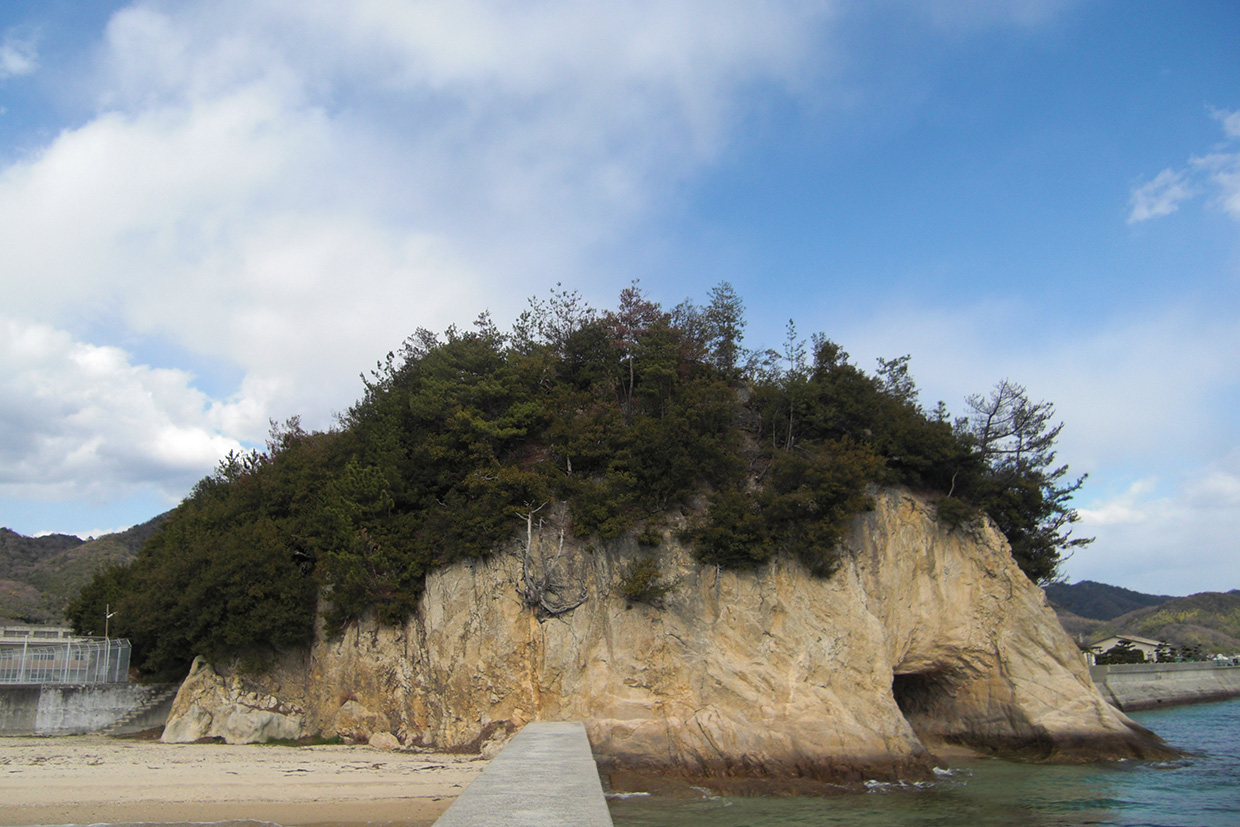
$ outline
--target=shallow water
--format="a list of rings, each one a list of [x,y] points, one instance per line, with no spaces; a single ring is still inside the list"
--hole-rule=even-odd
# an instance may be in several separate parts
[[[868,791],[825,798],[732,798],[712,796],[705,788],[700,799],[681,799],[634,796],[609,800],[615,827],[880,827],[935,827],[953,825],[1032,827],[1075,827],[1079,825],[1116,825],[1126,827],[1235,827],[1240,824],[1240,701],[1219,702],[1131,714],[1135,720],[1195,756],[1175,762],[1071,766],[1039,765],[980,759],[959,763],[932,784],[909,786],[872,784]]]
[[[1080,827],[1084,825],[1114,825],[1118,827],[1237,827],[1240,823],[1240,699],[1137,713],[1130,716],[1176,746],[1194,753],[1193,757],[1165,763],[1122,763],[1100,766],[1054,766],[979,759],[960,763],[939,775],[936,782],[917,785],[871,784],[869,790],[826,798],[731,798],[716,796],[703,787],[698,798],[683,799],[642,796],[612,797],[609,803],[615,827],[960,827]],[[263,821],[217,822],[210,827],[262,827]],[[407,827],[399,823],[373,822],[367,827]],[[141,827],[188,827],[192,825],[147,825]],[[319,825],[323,827],[364,827],[360,825]],[[117,824],[109,827],[140,827]]]

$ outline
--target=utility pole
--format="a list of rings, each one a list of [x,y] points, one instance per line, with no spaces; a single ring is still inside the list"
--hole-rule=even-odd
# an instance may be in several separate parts
[[[110,604],[105,603],[105,643],[104,682],[111,682],[110,667],[110,645],[109,626],[110,618],[116,613],[110,611]]]

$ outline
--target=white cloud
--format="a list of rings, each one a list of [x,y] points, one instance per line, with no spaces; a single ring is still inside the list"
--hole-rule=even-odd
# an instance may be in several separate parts
[[[1211,108],[1211,114],[1214,118],[1222,123],[1226,136],[1232,139],[1240,139],[1240,110],[1236,111],[1230,111]]]
[[[1164,494],[1155,495],[1152,489],[1135,486],[1114,499],[1082,512],[1082,534],[1096,536],[1095,542],[1075,556],[1067,566],[1072,580],[1091,579],[1158,594],[1184,594],[1207,589],[1227,591],[1240,582],[1240,460],[1240,451],[1234,451],[1188,474]]]
[[[139,5],[117,13],[109,24],[99,83],[100,117],[59,136],[44,154],[0,180],[0,242],[17,241],[27,312],[46,307],[47,284],[66,297],[54,318],[60,323],[84,304],[102,304],[139,332],[157,331],[200,353],[218,353],[219,315],[233,317],[227,298],[244,294],[251,281],[238,259],[278,259],[284,253],[259,249],[264,240],[287,239],[292,251],[309,251],[324,227],[358,232],[351,246],[342,238],[335,270],[300,288],[307,303],[339,307],[337,326],[350,306],[305,294],[314,291],[357,296],[358,311],[404,313],[391,328],[373,318],[359,325],[365,341],[347,342],[348,330],[333,329],[334,353],[366,363],[420,323],[437,328],[488,307],[510,306],[559,279],[578,282],[583,272],[606,280],[611,262],[591,258],[649,216],[651,202],[716,157],[754,88],[797,87],[824,7],[789,5],[756,10],[744,2],[514,4],[450,2],[273,3]],[[295,315],[260,299],[244,307],[246,318],[311,330]],[[235,337],[242,365],[262,351]],[[175,306],[187,286],[191,315]],[[289,397],[295,407],[317,400]],[[444,269],[426,263],[429,250]]]
[[[523,297],[583,272],[606,278],[606,263],[591,258],[649,215],[651,200],[717,157],[754,87],[797,85],[823,9],[795,4],[755,10],[743,2],[494,4],[473,2],[225,2],[138,3],[113,15],[94,76],[98,114],[59,133],[40,150],[0,170],[0,247],[5,253],[5,306],[9,335],[47,339],[48,354],[6,355],[7,415],[15,418],[5,492],[101,490],[146,474],[165,481],[263,433],[267,419],[302,413],[309,427],[323,427],[361,392],[357,375],[419,325],[440,329],[487,309],[518,309]],[[150,369],[107,345],[133,339],[167,342],[203,361],[236,366],[243,378],[230,399],[207,400],[184,373]]]
[[[1135,188],[1130,195],[1131,210],[1127,223],[1136,223],[1175,212],[1182,202],[1197,195],[1206,189],[1207,183],[1213,186],[1215,194],[1214,202],[1235,220],[1240,221],[1240,153],[1222,143],[1215,151],[1190,158],[1187,168],[1180,170],[1164,169],[1154,180]],[[1225,135],[1232,140],[1240,139],[1240,111],[1233,112],[1211,109],[1212,116],[1222,124]]]
[[[1135,482],[1119,496],[1107,501],[1095,504],[1094,508],[1080,508],[1078,512],[1086,532],[1099,526],[1141,523],[1147,519],[1147,513],[1138,505],[1155,490],[1157,481],[1152,478],[1146,478]]]
[[[33,74],[38,68],[37,41],[33,36],[23,37],[15,29],[8,29],[0,40],[0,81],[12,77]]]
[[[1206,174],[1216,190],[1216,203],[1235,220],[1240,221],[1240,152],[1216,152],[1205,156],[1195,157],[1190,160],[1191,167]]]
[[[192,377],[182,371],[135,366],[122,350],[76,342],[69,334],[51,327],[9,317],[0,319],[0,452],[0,492],[9,497],[102,499],[121,495],[147,483],[162,487],[171,496],[179,496],[227,451],[242,448],[232,428],[252,431],[259,423],[249,421],[255,412],[242,404],[212,402],[192,387]]]
[[[1159,173],[1153,180],[1134,189],[1130,197],[1131,211],[1128,218],[1130,224],[1173,213],[1178,209],[1180,203],[1196,194],[1194,188],[1186,181],[1184,173],[1166,169]]]

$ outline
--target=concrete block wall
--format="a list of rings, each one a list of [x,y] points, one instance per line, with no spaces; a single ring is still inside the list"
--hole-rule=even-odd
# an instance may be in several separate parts
[[[41,688],[37,685],[0,685],[0,735],[22,735],[35,734],[36,721]]]
[[[64,735],[97,732],[113,724],[148,702],[155,689],[146,685],[118,684],[56,684],[0,685],[0,735]]]

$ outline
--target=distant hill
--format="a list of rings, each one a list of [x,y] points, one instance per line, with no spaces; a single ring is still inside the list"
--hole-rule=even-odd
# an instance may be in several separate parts
[[[1081,618],[1108,621],[1131,612],[1160,605],[1172,599],[1172,596],[1145,594],[1124,588],[1091,581],[1082,581],[1074,584],[1054,584],[1044,588],[1048,598],[1056,610],[1065,610]]]
[[[1195,645],[1209,653],[1240,654],[1240,591],[1235,590],[1226,593],[1206,592],[1169,600],[1159,605],[1138,610],[1113,619],[1096,630],[1099,635],[1128,634],[1155,640],[1164,640],[1178,648]]]
[[[28,537],[0,527],[0,623],[50,624],[63,622],[62,612],[65,605],[91,578],[96,571],[108,565],[128,561],[166,519],[166,514],[127,530],[87,540],[71,535],[56,534],[39,537]]]
[[[1227,592],[1205,592],[1183,597],[1152,595],[1090,581],[1069,585],[1059,584],[1047,587],[1045,591],[1065,630],[1076,640],[1086,642],[1116,635],[1126,635],[1167,642],[1175,648],[1198,646],[1208,653],[1240,654],[1240,589]]]
[[[1062,626],[1076,642],[1083,643],[1099,639],[1105,636],[1098,634],[1098,630],[1107,625],[1108,621],[1086,618],[1077,615],[1060,607],[1054,608]]]

